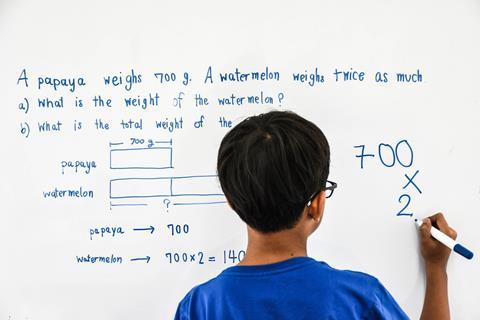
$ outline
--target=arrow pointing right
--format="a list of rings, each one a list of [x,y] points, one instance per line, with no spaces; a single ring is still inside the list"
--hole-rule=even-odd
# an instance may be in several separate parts
[[[150,231],[150,232],[152,235],[155,229],[153,226],[151,226],[147,228],[133,228],[133,231]]]
[[[145,256],[147,257],[135,258],[130,259],[130,261],[146,261],[146,263],[149,263],[150,259],[150,256]]]

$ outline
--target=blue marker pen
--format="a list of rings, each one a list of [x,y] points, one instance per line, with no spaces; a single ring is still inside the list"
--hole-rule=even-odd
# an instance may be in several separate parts
[[[436,228],[432,226],[431,229],[431,236],[437,240],[457,253],[468,259],[472,259],[474,254],[469,250]],[[423,223],[423,221],[419,219],[415,219],[415,223],[419,228]]]

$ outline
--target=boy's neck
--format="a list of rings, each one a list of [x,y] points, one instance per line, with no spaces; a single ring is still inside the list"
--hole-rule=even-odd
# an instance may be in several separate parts
[[[264,234],[254,230],[248,227],[248,243],[245,258],[237,265],[242,265],[246,266],[251,265],[256,265],[269,264],[284,261],[296,257],[307,256],[307,236],[304,235],[295,228],[274,233]]]

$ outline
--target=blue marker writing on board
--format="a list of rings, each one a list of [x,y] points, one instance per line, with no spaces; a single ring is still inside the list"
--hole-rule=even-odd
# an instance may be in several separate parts
[[[431,229],[431,236],[437,240],[457,253],[468,259],[472,259],[474,254],[469,250],[436,228],[432,226]],[[415,223],[419,228],[423,223],[423,221],[419,219],[415,219]]]

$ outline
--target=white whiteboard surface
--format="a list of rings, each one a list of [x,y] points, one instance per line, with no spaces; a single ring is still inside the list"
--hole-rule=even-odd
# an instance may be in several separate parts
[[[364,271],[379,278],[411,318],[418,318],[423,301],[424,277],[412,218],[396,214],[410,201],[404,212],[422,217],[442,210],[464,244],[479,255],[480,193],[480,58],[480,2],[466,1],[332,1],[312,2],[244,1],[236,4],[220,1],[161,2],[151,1],[21,1],[0,1],[0,69],[2,150],[0,160],[0,255],[0,320],[70,319],[172,319],[178,302],[192,286],[207,280],[232,264],[246,246],[245,226],[227,206],[215,178],[216,153],[221,139],[228,129],[221,124],[235,124],[244,117],[275,109],[290,109],[315,122],[326,134],[332,149],[331,180],[338,182],[339,188],[328,202],[323,224],[309,241],[309,255],[338,268]],[[480,263],[477,255],[471,262],[452,254],[448,268],[451,310],[454,319],[479,319]],[[335,81],[335,70],[365,72],[364,80]],[[316,73],[324,80],[313,84],[294,80],[294,74]],[[146,108],[126,106],[125,98],[146,98]],[[70,85],[55,87],[47,83],[55,79],[76,79],[75,89]],[[142,121],[142,129],[122,129],[121,120],[136,122]],[[123,84],[105,85],[105,78],[123,75]],[[375,157],[364,157],[364,168],[360,169],[360,145]],[[220,74],[227,73],[246,81],[221,81]],[[374,81],[376,72],[387,73],[388,83]],[[130,91],[125,77],[133,72],[137,78]],[[95,234],[105,227],[116,227],[117,234]],[[40,132],[40,127],[53,129],[61,121],[60,131]],[[104,105],[95,107],[93,97],[101,95]],[[220,105],[219,99],[232,100],[237,105]],[[394,165],[391,151],[400,143]],[[409,167],[410,152],[404,139],[412,149],[413,161]],[[67,161],[83,166],[74,170]],[[414,184],[404,187],[415,173]],[[90,263],[77,262],[89,256]]]

